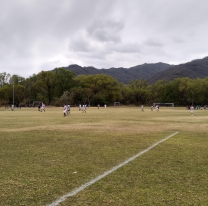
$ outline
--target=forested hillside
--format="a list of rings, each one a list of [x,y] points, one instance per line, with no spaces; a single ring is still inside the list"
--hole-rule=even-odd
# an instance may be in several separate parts
[[[141,65],[127,69],[121,68],[115,68],[98,70],[92,67],[83,67],[76,65],[72,65],[66,68],[57,68],[52,71],[42,71],[26,79],[17,75],[11,75],[5,72],[0,73],[0,105],[13,104],[13,96],[16,103],[25,105],[32,104],[35,100],[44,102],[48,105],[62,106],[65,102],[72,105],[85,104],[92,105],[103,104],[112,105],[116,101],[126,105],[133,104],[137,105],[142,104],[146,104],[150,105],[154,102],[172,102],[178,105],[197,104],[204,105],[208,105],[208,57],[175,66],[166,65],[162,63]],[[145,79],[160,70],[164,70],[148,80]],[[125,84],[122,81],[118,82],[118,77],[126,79],[129,84]],[[104,74],[107,70],[109,74]],[[117,75],[117,78],[112,77]],[[14,88],[14,96],[13,95]]]
[[[178,65],[170,68],[163,71],[159,72],[148,79],[148,82],[152,84],[153,83],[157,82],[159,80],[164,80],[168,81],[172,80],[176,78],[188,77],[191,79],[196,79],[197,77],[202,78],[204,78],[208,76],[208,57],[204,57],[206,58],[194,60],[190,62]]]
[[[121,82],[128,84],[130,80],[135,80],[139,78],[144,80],[147,79],[151,78],[153,75],[172,67],[174,65],[171,65],[163,63],[156,63],[154,64],[145,64],[132,67],[128,68],[119,68],[101,69],[97,69],[91,66],[89,67],[82,67],[78,65],[71,65],[67,67],[62,67],[65,68],[67,70],[72,71],[74,72],[76,76],[82,74],[86,75],[93,74],[106,74],[111,76]]]

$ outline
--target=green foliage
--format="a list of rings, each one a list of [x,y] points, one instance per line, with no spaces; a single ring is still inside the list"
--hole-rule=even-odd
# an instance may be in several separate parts
[[[130,81],[130,86],[129,84],[130,92],[130,98],[131,102],[136,104],[137,106],[139,103],[143,104],[147,103],[149,98],[148,85],[147,81],[145,80],[138,79],[134,81]]]
[[[97,75],[87,75],[89,76],[79,75],[79,76],[75,78],[75,81],[76,87],[72,89],[73,94],[76,101],[76,103],[87,103],[92,105],[103,104],[110,104],[117,100],[121,98],[120,90],[119,85],[117,80],[110,76],[109,75],[101,74],[100,75],[96,74]]]
[[[56,79],[55,78],[55,74],[53,72],[49,71],[41,71],[37,76],[37,80],[35,84],[36,87],[39,92],[39,98],[40,98],[45,101],[48,101],[48,105],[52,101],[54,92],[54,89],[56,85],[55,83]]]
[[[70,104],[82,104],[95,105],[99,104],[102,105],[106,104],[108,105],[113,104],[116,100],[126,105],[131,104],[139,105],[140,104],[151,104],[154,102],[173,102],[177,105],[186,105],[195,104],[204,105],[208,104],[208,77],[204,79],[196,78],[198,79],[191,79],[187,77],[183,78],[177,78],[171,81],[161,80],[157,81],[155,84],[149,85],[147,81],[141,79],[131,80],[129,84],[119,83],[116,79],[111,76],[105,74],[87,75],[80,75],[76,77],[74,72],[61,68],[55,68],[54,71],[43,71],[37,74],[34,74],[26,79],[17,75],[11,75],[5,72],[0,73],[0,102],[12,103],[12,85],[15,84],[15,102],[18,103],[20,102],[30,104],[34,101],[42,101],[48,104],[62,105],[65,100]]]
[[[57,68],[54,70],[55,78],[55,85],[56,83],[55,89],[55,93],[56,97],[60,97],[65,91],[69,91],[72,87],[74,83],[73,78],[74,80],[75,74],[73,71],[69,71],[63,68]]]
[[[9,82],[9,80],[11,76],[9,73],[3,72],[4,73],[0,73],[0,87],[2,87]]]
[[[5,103],[12,103],[13,101],[13,85],[5,85],[5,86],[0,88],[0,98],[4,100]],[[17,103],[21,102],[24,98],[24,95],[25,87],[21,85],[14,85],[14,99],[16,103]]]

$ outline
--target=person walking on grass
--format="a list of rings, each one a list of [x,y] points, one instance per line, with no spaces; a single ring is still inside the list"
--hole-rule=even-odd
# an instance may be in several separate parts
[[[42,101],[41,113],[44,109],[44,113],[45,111],[45,105]]]
[[[193,116],[194,109],[193,104],[190,109],[191,109],[191,116]]]
[[[151,111],[153,111],[153,106],[151,106]]]
[[[145,111],[144,110],[143,104],[141,107],[141,112]]]
[[[65,118],[66,114],[67,108],[66,103],[63,108],[63,112]]]
[[[86,113],[86,105],[83,105],[83,112],[81,113]]]
[[[70,113],[70,105],[68,103],[67,110],[67,115],[71,114]]]

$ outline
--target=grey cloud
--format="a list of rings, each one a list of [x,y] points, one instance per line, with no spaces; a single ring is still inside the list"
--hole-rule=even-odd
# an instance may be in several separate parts
[[[145,45],[155,47],[163,47],[163,43],[159,40],[153,39],[147,39],[144,43]]]
[[[120,43],[122,44],[115,45],[110,47],[109,49],[112,51],[120,53],[140,53],[141,51],[141,45],[140,45],[137,43]]]
[[[94,49],[92,47],[90,44],[90,40],[86,40],[88,39],[82,35],[77,35],[79,36],[75,36],[74,39],[73,37],[69,44],[69,50],[71,50],[77,52],[89,52]]]
[[[99,41],[106,42],[113,42],[118,43],[116,42],[121,42],[121,38],[120,33],[124,28],[124,22],[120,21],[109,20],[105,21],[98,21],[94,22],[88,27],[87,31],[90,37],[94,38]]]
[[[29,74],[42,70],[49,70],[54,68],[54,66],[60,66],[66,65],[71,62],[80,63],[84,66],[90,64],[100,68],[110,65],[115,66],[122,64],[127,67],[148,62],[157,62],[162,61],[179,63],[201,55],[207,56],[208,50],[206,46],[208,43],[208,27],[207,29],[208,15],[207,10],[208,4],[208,0],[176,0],[172,1],[162,0],[157,1],[119,0],[106,0],[102,1],[92,0],[82,1],[84,0],[33,0],[29,1],[17,0],[0,0],[1,4],[0,11],[0,72],[5,71],[13,71],[18,74]]]

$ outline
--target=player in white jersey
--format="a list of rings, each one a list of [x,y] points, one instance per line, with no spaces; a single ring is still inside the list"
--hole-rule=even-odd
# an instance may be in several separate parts
[[[44,109],[44,113],[45,111],[45,105],[42,101],[41,113]]]
[[[159,111],[159,107],[160,106],[156,105],[156,111]]]
[[[86,113],[86,105],[83,105],[83,113]]]
[[[151,111],[153,111],[153,106],[151,106]]]
[[[63,112],[65,118],[66,114],[67,108],[66,103],[63,108]]]
[[[70,113],[70,105],[68,103],[67,110],[67,115],[71,114]]]
[[[191,116],[193,116],[194,108],[192,105],[190,109],[191,109]]]
[[[144,110],[143,104],[141,107],[141,112],[145,111]]]

